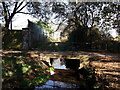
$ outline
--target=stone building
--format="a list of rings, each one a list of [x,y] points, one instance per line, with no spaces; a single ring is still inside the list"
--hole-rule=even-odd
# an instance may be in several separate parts
[[[25,28],[22,29],[23,33],[23,49],[29,49],[34,48],[36,44],[41,43],[42,45],[43,40],[46,38],[47,39],[45,35],[44,36],[44,32],[45,30],[39,26],[32,22],[28,20],[28,26],[29,27]]]

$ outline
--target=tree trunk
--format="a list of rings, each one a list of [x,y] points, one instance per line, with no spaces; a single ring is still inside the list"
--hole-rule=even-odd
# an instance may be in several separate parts
[[[8,31],[9,30],[9,26],[11,21],[12,21],[12,19],[16,13],[14,13],[8,18],[10,19],[6,19],[5,23],[6,21],[5,26],[5,27]],[[12,29],[11,28],[11,30],[12,30]]]
[[[5,29],[7,29],[8,31],[9,27],[10,22],[8,20],[5,24]]]

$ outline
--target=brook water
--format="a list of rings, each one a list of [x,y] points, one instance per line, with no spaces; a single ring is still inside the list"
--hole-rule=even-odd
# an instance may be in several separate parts
[[[45,85],[39,87],[35,87],[35,90],[45,88],[83,88],[85,86],[85,82],[82,75],[78,72],[78,68],[80,64],[80,60],[76,59],[65,59],[55,58],[51,58],[50,61],[52,67],[54,67],[55,71],[54,69],[54,74],[51,75],[50,80],[48,80],[45,84]]]

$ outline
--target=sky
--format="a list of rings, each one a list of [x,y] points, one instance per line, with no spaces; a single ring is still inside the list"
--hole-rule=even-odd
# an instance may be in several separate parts
[[[115,37],[119,35],[117,34],[116,30],[113,29],[109,31],[111,35],[115,38]]]
[[[15,16],[12,24],[13,24],[12,28],[14,29],[18,29],[22,30],[22,28],[26,28],[28,23],[28,19],[31,21],[37,21],[37,19],[32,17],[29,15],[18,13],[20,14],[16,14]]]

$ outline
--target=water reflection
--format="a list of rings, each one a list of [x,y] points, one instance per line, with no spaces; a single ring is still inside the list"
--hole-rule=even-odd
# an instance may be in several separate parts
[[[44,85],[40,87],[35,87],[35,89],[33,90],[36,90],[44,88],[79,88],[81,87],[75,84],[68,83],[57,81],[48,80],[45,84],[46,85]]]
[[[51,72],[50,71],[51,76],[50,80],[48,80],[45,84],[45,85],[39,87],[35,87],[35,90],[39,89],[52,88],[80,88],[80,85],[82,89],[83,85],[79,83],[85,83],[84,82],[84,81],[82,82],[82,79],[80,79],[80,75],[77,71],[78,68],[80,64],[80,60],[76,59],[66,59],[54,58],[50,58],[50,63],[52,67],[54,67],[55,70]]]
[[[50,62],[53,68],[54,67],[56,69],[67,69],[65,63],[66,62],[62,59],[58,58],[52,58],[51,57]]]
[[[55,68],[56,69],[67,69],[70,68],[68,69],[78,70],[78,69],[80,66],[80,60],[78,59],[66,59],[54,58],[50,58],[50,60],[51,66]]]

